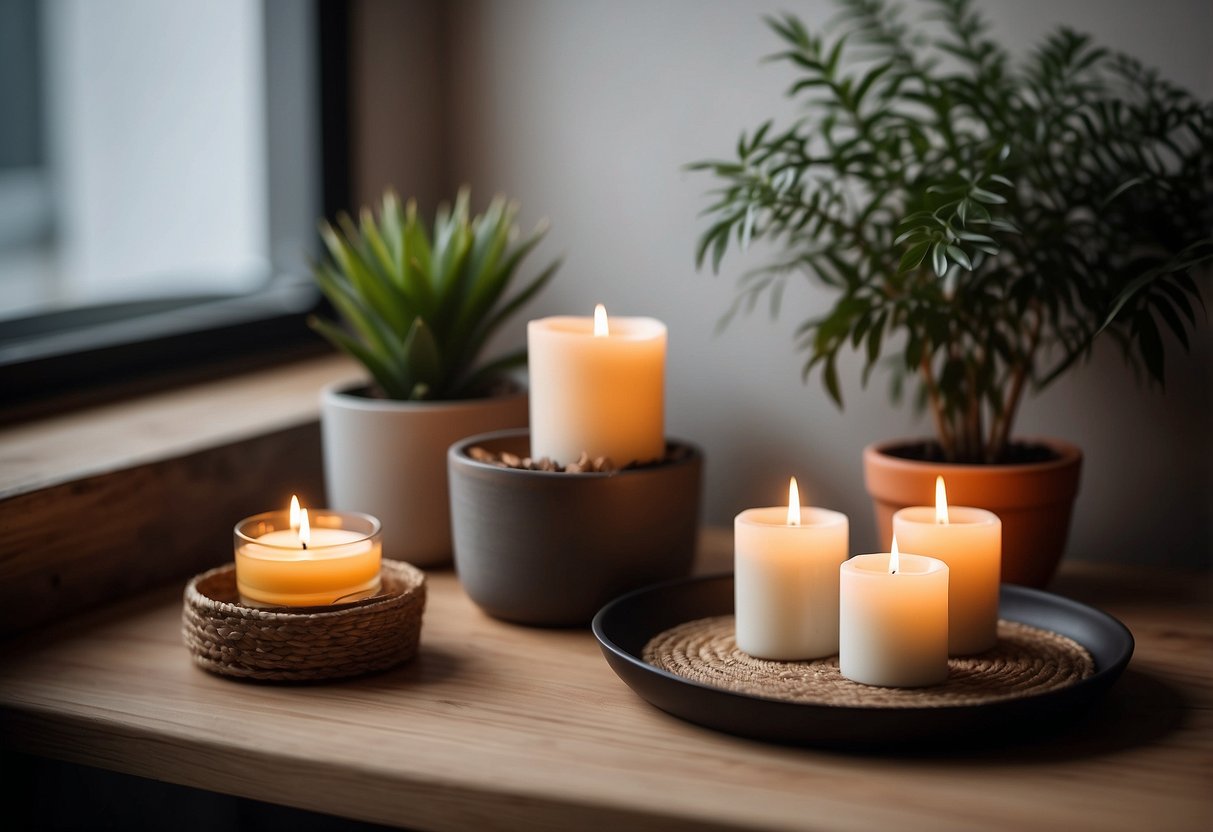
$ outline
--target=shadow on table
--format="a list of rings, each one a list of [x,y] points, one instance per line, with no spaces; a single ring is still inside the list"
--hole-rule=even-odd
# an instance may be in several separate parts
[[[999,726],[998,738],[986,743],[979,737],[951,738],[957,741],[932,748],[857,751],[852,753],[919,760],[928,764],[934,759],[951,763],[959,759],[976,764],[1004,765],[1025,762],[1053,761],[1100,756],[1154,743],[1181,728],[1184,722],[1186,702],[1178,690],[1151,675],[1127,668],[1112,689],[1085,712],[1069,715],[1040,726]]]

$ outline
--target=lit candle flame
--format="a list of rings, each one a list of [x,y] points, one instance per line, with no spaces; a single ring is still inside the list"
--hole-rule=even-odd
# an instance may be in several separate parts
[[[899,570],[899,553],[895,535],[892,540],[891,552],[889,562],[889,574],[896,574]]]
[[[801,515],[800,500],[798,486],[796,479],[792,477],[789,484],[789,494],[787,520],[788,526],[801,526]]]
[[[297,531],[300,526],[300,505],[296,495],[292,495],[289,512],[289,520],[291,529]]]
[[[606,337],[609,333],[607,314],[603,304],[597,304],[595,308],[594,317],[594,337]]]
[[[946,493],[943,477],[937,475],[936,484],[936,524],[948,524],[949,522]]]
[[[301,543],[303,549],[307,549],[310,542],[310,524],[307,509],[301,509],[299,515],[299,527],[298,532]]]

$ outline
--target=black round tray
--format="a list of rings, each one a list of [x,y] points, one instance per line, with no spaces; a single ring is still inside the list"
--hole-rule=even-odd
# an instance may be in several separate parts
[[[637,590],[616,599],[598,611],[591,627],[611,668],[639,695],[662,710],[694,723],[740,736],[781,743],[852,748],[879,748],[983,745],[1027,736],[1054,727],[1078,714],[1113,684],[1128,663],[1135,645],[1130,631],[1115,618],[1091,607],[1046,592],[1012,585],[1002,585],[999,617],[1059,633],[1088,649],[1095,663],[1095,675],[1069,686],[1027,697],[977,705],[949,707],[848,707],[787,702],[736,692],[699,683],[647,664],[642,658],[643,647],[654,636],[673,626],[703,617],[734,613],[733,575],[728,574],[671,581]]]

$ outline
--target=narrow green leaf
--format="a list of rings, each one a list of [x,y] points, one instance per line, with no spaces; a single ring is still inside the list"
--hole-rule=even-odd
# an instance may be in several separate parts
[[[480,351],[491,336],[499,329],[501,325],[538,294],[553,279],[563,261],[559,259],[551,263],[519,293],[503,304],[490,316],[474,329],[466,344],[464,354],[459,357],[460,366],[469,366],[475,362]]]
[[[1134,177],[1122,183],[1118,186],[1101,201],[1100,207],[1105,208],[1122,194],[1135,187],[1146,182],[1146,177]]]
[[[925,241],[912,246],[906,250],[899,261],[898,272],[902,273],[913,270],[919,267],[926,256],[931,246],[930,241]]]
[[[933,269],[937,277],[943,278],[947,270],[947,261],[944,250],[944,244],[941,242],[936,242],[931,249]]]
[[[826,58],[825,65],[827,73],[831,76],[835,74],[847,39],[847,35],[842,35],[837,41]]]
[[[1167,280],[1160,280],[1156,288],[1168,295],[1171,301],[1187,320],[1190,326],[1195,327],[1197,323],[1195,313],[1189,298],[1178,286]]]
[[[835,360],[835,356],[831,355],[826,361],[823,371],[823,379],[824,385],[830,397],[839,408],[843,409],[843,403],[837,369]]]
[[[945,250],[947,254],[952,260],[960,265],[968,271],[973,271],[973,265],[967,253],[957,245],[947,245]]]
[[[970,192],[972,198],[981,202],[988,204],[1004,204],[1008,201],[1000,195],[981,188],[973,187]]]
[[[403,276],[397,269],[397,263],[380,231],[375,219],[369,209],[363,209],[360,213],[359,231],[369,253],[368,264],[381,280],[392,284],[403,293],[405,292]],[[401,306],[411,305],[406,296],[401,299]]]
[[[1139,350],[1148,372],[1152,378],[1162,386],[1165,386],[1165,365],[1163,344],[1156,325],[1148,312],[1144,312],[1133,320],[1136,331]]]
[[[965,231],[961,231],[956,234],[959,239],[969,242],[991,244],[995,244],[996,240],[986,235]]]
[[[417,315],[429,318],[435,316],[437,309],[436,294],[438,290],[433,278],[433,264],[432,251],[425,222],[420,218],[415,200],[410,200],[406,206],[405,223],[403,230],[405,271],[403,273],[409,296],[414,299]]]
[[[356,237],[357,233],[348,217],[343,217],[349,228],[344,236],[327,223],[322,226],[321,233],[331,255],[358,295],[367,299],[367,307],[374,310],[381,319],[396,332],[403,332],[409,323],[406,301],[397,288],[374,272],[350,240],[351,231]]]
[[[866,358],[869,365],[875,364],[880,354],[887,316],[886,312],[881,312],[877,316],[868,334],[866,348]]]
[[[407,398],[408,390],[401,385],[401,380],[394,368],[385,363],[378,354],[340,328],[314,316],[308,319],[308,325],[336,346],[349,354],[367,368],[375,382],[379,385],[387,396],[397,399]]]
[[[1185,325],[1175,310],[1163,295],[1154,292],[1149,299],[1150,305],[1157,311],[1181,345],[1185,353],[1190,350],[1189,340]]]
[[[399,198],[394,190],[388,189],[384,195],[381,208],[381,218],[382,232],[388,251],[392,266],[391,271],[402,283],[401,288],[407,290],[407,286],[403,285],[405,266],[405,252],[404,233],[405,221]]]
[[[322,265],[315,270],[315,278],[320,289],[330,301],[340,316],[353,328],[370,350],[380,356],[381,362],[395,369],[399,369],[392,356],[398,356],[401,342],[392,330],[391,325],[378,316],[347,281],[328,266]]]
[[[855,90],[853,97],[855,107],[858,108],[875,82],[891,70],[894,65],[893,61],[886,61],[867,72]]]
[[[402,349],[408,374],[413,383],[409,396],[422,396],[428,393],[433,393],[443,398],[446,392],[441,389],[442,377],[442,369],[439,349],[433,333],[430,328],[422,318],[418,317],[414,321],[405,338]],[[424,389],[419,391],[416,385],[424,385]]]

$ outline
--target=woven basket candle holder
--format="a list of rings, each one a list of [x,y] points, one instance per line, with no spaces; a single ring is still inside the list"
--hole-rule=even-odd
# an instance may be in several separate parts
[[[797,703],[858,708],[909,708],[973,706],[1037,695],[1072,685],[1095,674],[1095,665],[1088,651],[1068,637],[1017,622],[1000,621],[998,646],[979,655],[951,658],[946,682],[932,687],[905,688],[868,686],[842,677],[837,656],[796,662],[770,661],[750,656],[736,647],[734,616],[724,615],[690,621],[656,635],[644,646],[644,661],[680,677],[744,694]]]
[[[255,608],[240,603],[236,585],[234,564],[223,566],[195,576],[184,589],[183,638],[198,665],[219,675],[251,680],[301,682],[343,678],[384,670],[411,659],[417,652],[426,597],[425,574],[406,562],[383,559],[381,567],[382,588],[377,596],[345,604],[314,607]]]

